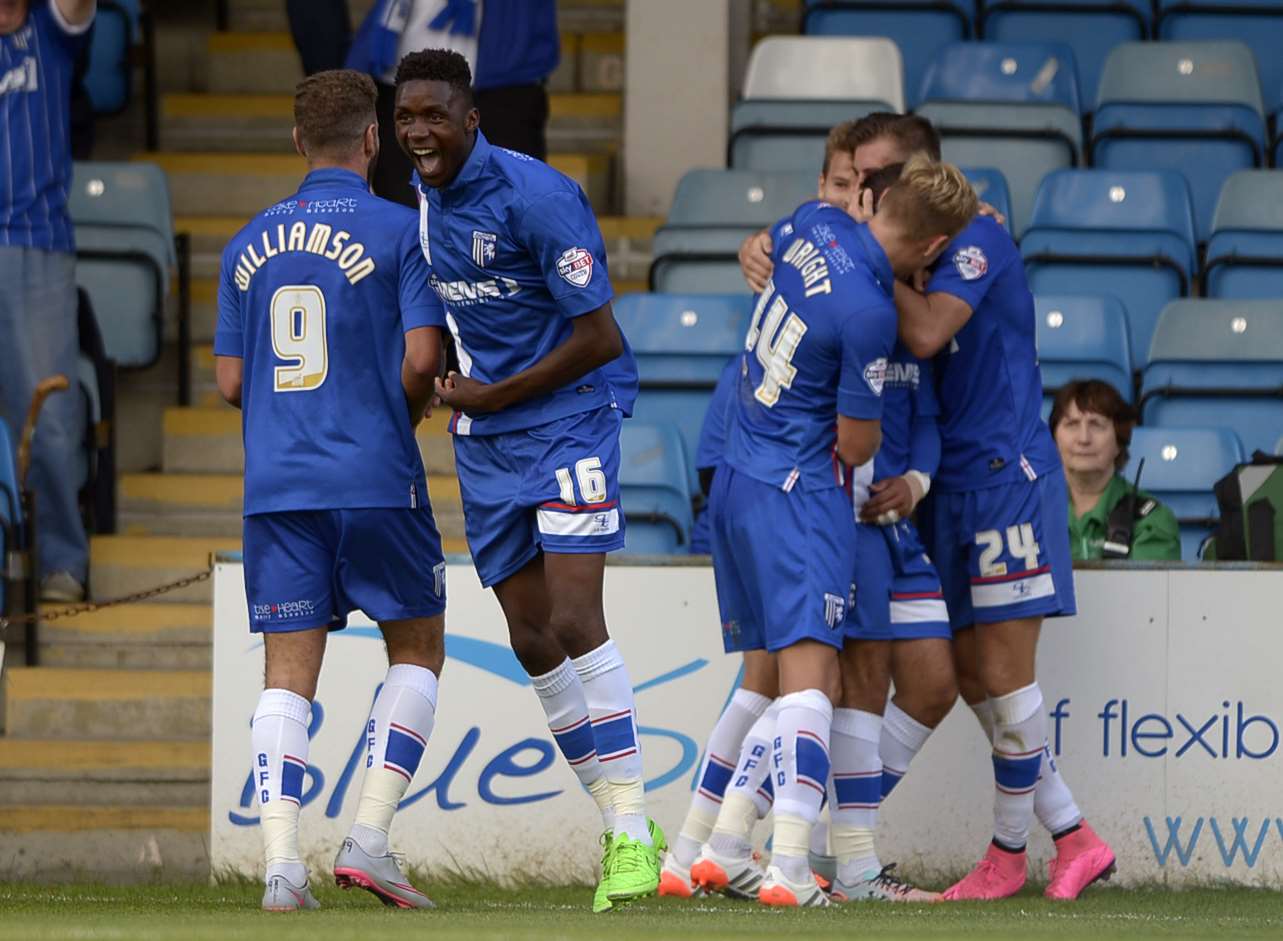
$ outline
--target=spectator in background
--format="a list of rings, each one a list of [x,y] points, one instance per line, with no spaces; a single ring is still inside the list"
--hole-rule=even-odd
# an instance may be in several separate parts
[[[305,77],[319,72],[342,68],[350,49],[352,38],[347,0],[286,0],[286,9],[292,38],[299,53]]]
[[[87,40],[95,11],[95,0],[0,0],[0,215],[0,408],[16,441],[37,381],[55,373],[76,376],[78,341],[73,230],[67,207],[72,171],[69,137],[71,87],[75,60]],[[74,467],[83,436],[85,417],[81,397],[73,392],[54,396],[46,405],[37,427],[30,482],[36,494],[43,601],[81,601],[87,576],[88,546],[78,504]]]
[[[1129,558],[1137,560],[1181,560],[1179,525],[1171,510],[1127,481],[1120,473],[1128,460],[1128,449],[1136,420],[1134,411],[1110,384],[1097,380],[1072,381],[1057,392],[1049,421],[1064,467],[1068,484],[1071,552],[1073,560],[1093,560],[1105,558]]]
[[[492,145],[514,150],[542,160],[547,156],[546,131],[548,100],[545,83],[558,64],[560,52],[555,0],[379,0],[362,24],[352,44],[346,67],[368,72],[377,80],[381,148],[372,183],[377,195],[417,208],[419,203],[409,181],[413,167],[396,142],[394,116],[396,65],[407,53],[430,48],[446,48],[463,54],[472,70],[481,131]]]

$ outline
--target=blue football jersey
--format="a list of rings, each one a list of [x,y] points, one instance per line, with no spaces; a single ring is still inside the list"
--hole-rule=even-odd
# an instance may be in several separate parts
[[[992,218],[979,216],[947,246],[931,277],[927,291],[947,293],[967,302],[974,313],[937,358],[937,390],[941,408],[940,429],[943,449],[937,484],[945,490],[968,490],[1024,479],[1035,479],[1059,465],[1059,458],[1048,427],[1041,417],[1042,389],[1035,340],[1035,311],[1021,255],[1007,231]]]
[[[23,246],[62,252],[74,251],[72,224],[66,208],[73,170],[70,137],[70,100],[75,59],[87,42],[91,23],[70,27],[51,0],[33,0],[25,24],[12,33],[0,36],[0,246]]]
[[[758,301],[747,336],[728,442],[727,463],[750,477],[788,489],[816,490],[840,485],[845,477],[835,451],[838,414],[861,420],[881,419],[884,376],[897,333],[892,271],[887,257],[866,226],[855,223],[845,211],[821,202],[808,203],[772,231],[774,274]]]
[[[888,362],[883,396],[882,439],[874,464],[874,479],[879,480],[902,475],[914,466],[912,462],[913,434],[915,423],[934,419],[940,413],[935,394],[932,363],[913,356],[903,344],[897,341]]]
[[[439,190],[415,181],[420,193],[420,241],[431,272],[431,285],[445,306],[447,323],[457,345],[461,373],[484,383],[501,381],[534,365],[571,336],[573,318],[594,311],[613,300],[604,244],[589,202],[577,183],[535,158],[491,145],[479,131],[472,151],[453,183]],[[616,407],[630,415],[639,384],[635,362],[626,340],[621,357],[559,389],[492,414],[457,414],[450,428],[458,435],[498,434],[533,427],[600,407]]]
[[[296,194],[259,214],[229,242],[222,257],[215,354],[243,358],[242,410],[245,451],[245,515],[295,510],[415,507],[427,499],[426,482],[400,378],[407,330],[428,326],[445,327],[442,307],[430,289],[413,210],[371,195],[364,180],[347,170],[327,169],[310,172]]]
[[[728,425],[733,413],[741,366],[741,357],[737,356],[727,363],[719,377],[707,407],[696,449],[695,462],[696,469],[716,468],[722,464],[726,455]]]

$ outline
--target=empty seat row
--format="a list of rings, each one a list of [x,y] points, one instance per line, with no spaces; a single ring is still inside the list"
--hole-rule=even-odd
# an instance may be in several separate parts
[[[653,259],[649,274],[649,289],[666,293],[739,293],[746,287],[738,264],[738,249],[745,236],[768,227],[794,212],[802,203],[817,198],[816,171],[785,172],[699,169],[686,172],[679,182],[668,217],[655,234],[652,244]],[[979,196],[1009,218],[1012,210],[1009,193],[1004,175],[991,168],[963,168]]]
[[[1106,64],[1090,135],[1084,137],[1073,53],[1064,43],[956,44],[941,49],[927,73],[917,111],[936,125],[942,136],[945,159],[963,166],[994,166],[1004,172],[1013,193],[1013,231],[1024,233],[1040,179],[1053,170],[1089,164],[1110,169],[1171,169],[1184,175],[1193,194],[1196,232],[1200,241],[1208,239],[1217,195],[1227,177],[1235,171],[1266,166],[1271,152],[1267,118],[1252,50],[1238,41],[1237,42],[1127,43],[1113,50]],[[833,40],[775,37],[758,44],[750,61],[744,99],[732,109],[729,163],[739,169],[816,171],[822,161],[824,136],[832,125],[878,110],[899,110],[898,62],[891,42],[867,38]],[[830,62],[830,54],[845,46],[843,58]]]
[[[1283,5],[1265,0],[1101,0],[912,0],[807,0],[801,30],[811,36],[880,36],[892,39],[901,51],[910,95],[916,95],[941,49],[950,43],[976,39],[1004,42],[1059,41],[1071,48],[1078,65],[1081,98],[1092,103],[1109,53],[1120,44],[1154,39],[1168,41],[1237,40],[1249,45],[1261,64],[1261,79],[1271,108],[1283,104],[1283,62],[1277,52],[1283,45]]]

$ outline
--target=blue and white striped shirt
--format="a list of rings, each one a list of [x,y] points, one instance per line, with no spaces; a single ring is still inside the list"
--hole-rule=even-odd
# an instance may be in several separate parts
[[[64,252],[74,252],[73,227],[66,208],[72,172],[69,122],[71,87],[75,58],[86,41],[90,23],[71,27],[51,0],[34,0],[25,24],[14,32],[0,36],[0,246],[21,246]]]

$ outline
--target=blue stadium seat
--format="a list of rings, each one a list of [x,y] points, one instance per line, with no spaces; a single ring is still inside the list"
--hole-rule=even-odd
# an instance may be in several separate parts
[[[1234,431],[1249,451],[1271,449],[1283,424],[1283,299],[1277,300],[1189,300],[1170,303],[1160,317],[1143,374],[1141,389],[1141,411],[1143,423],[1168,427],[1222,427]]]
[[[1273,109],[1283,104],[1283,57],[1279,54],[1283,46],[1283,5],[1276,0],[1156,0],[1156,38],[1168,41],[1237,40],[1247,44],[1253,51],[1266,100],[1267,107]]]
[[[1171,170],[1185,174],[1193,196],[1197,237],[1204,242],[1210,234],[1215,203],[1225,180],[1235,171],[1264,165],[1267,139],[1260,85],[1251,49],[1239,42],[1127,43],[1112,51],[1105,67],[1088,150],[1093,166],[1121,170]]]
[[[1215,298],[1260,298],[1283,297],[1283,170],[1245,170],[1234,174],[1226,181],[1218,200],[1204,266],[1204,292]]]
[[[1119,43],[1147,39],[1151,34],[1151,0],[985,0],[980,17],[980,35],[985,40],[1002,42],[1055,40],[1068,44],[1073,50],[1078,69],[1079,85],[1083,99],[1088,102],[1094,101],[1099,78],[1109,51]]]
[[[733,169],[807,172],[817,176],[822,168],[827,135],[834,125],[862,117],[874,111],[885,110],[885,105],[878,102],[745,100],[732,109],[728,161]]]
[[[1133,431],[1129,462],[1123,473],[1129,481],[1134,480],[1139,462],[1145,460],[1139,485],[1169,507],[1180,522],[1182,560],[1197,561],[1201,543],[1211,533],[1219,513],[1212,485],[1245,458],[1243,445],[1232,431],[1221,428],[1169,428],[1139,427]]]
[[[1082,143],[1079,97],[1073,52],[1060,43],[964,43],[947,46],[937,57],[924,82],[918,113],[932,121],[941,134],[944,158],[959,165],[992,165],[1002,171],[1011,187],[1013,200],[1012,231],[1018,235],[1026,228],[1038,186],[1047,172],[1079,165]]]
[[[754,299],[747,293],[727,295],[628,294],[617,299],[613,308],[621,329],[628,338],[638,363],[641,389],[634,411],[636,421],[675,425],[682,437],[688,466],[689,485],[693,493],[698,488],[694,459],[709,397],[728,359],[743,350]]]
[[[1129,404],[1133,399],[1132,362],[1126,313],[1121,303],[1113,297],[1060,295],[1040,295],[1035,297],[1037,346],[1045,401],[1048,405],[1058,389],[1075,380],[1096,379],[1109,382]]]
[[[1006,218],[1005,227],[1012,232],[1012,200],[1005,176],[1000,170],[992,167],[960,167],[980,199],[992,206]]]
[[[620,497],[626,520],[626,552],[638,554],[688,554],[693,524],[691,492],[686,468],[688,462],[681,436],[675,426],[663,424],[648,424],[630,420],[623,423],[621,435]]]
[[[15,450],[10,440],[7,423],[0,419],[0,560],[7,560],[9,552],[16,548],[22,515],[15,464]],[[0,568],[0,614],[7,612],[6,579],[7,564]]]
[[[157,165],[139,162],[123,163],[75,163],[68,205],[75,229],[77,252],[76,280],[89,294],[100,325],[108,355],[123,367],[147,367],[159,357],[164,306],[172,268],[176,263],[172,213],[165,174]]]
[[[768,226],[793,213],[799,205],[816,197],[818,168],[806,172],[780,173],[734,170],[691,170],[680,179],[667,221],[656,233],[652,242],[651,289],[668,293],[738,293],[748,290],[737,261],[738,247],[745,236]]]
[[[807,0],[802,31],[809,35],[838,36],[885,36],[895,41],[903,57],[907,88],[911,96],[918,91],[923,76],[939,50],[948,43],[972,39],[977,0],[920,0]]]
[[[1147,352],[1158,315],[1167,300],[1187,295],[1197,268],[1192,204],[1184,177],[1171,171],[1135,172],[1096,170],[1061,170],[1049,175],[1038,192],[1030,225],[1020,243],[1034,294],[1080,294],[1087,283],[1095,294],[1116,296],[1126,308],[1134,361]]]
[[[88,63],[84,76],[84,85],[96,115],[115,115],[125,110],[131,100],[132,86],[131,50],[137,37],[140,11],[138,0],[99,0],[90,40]]]

